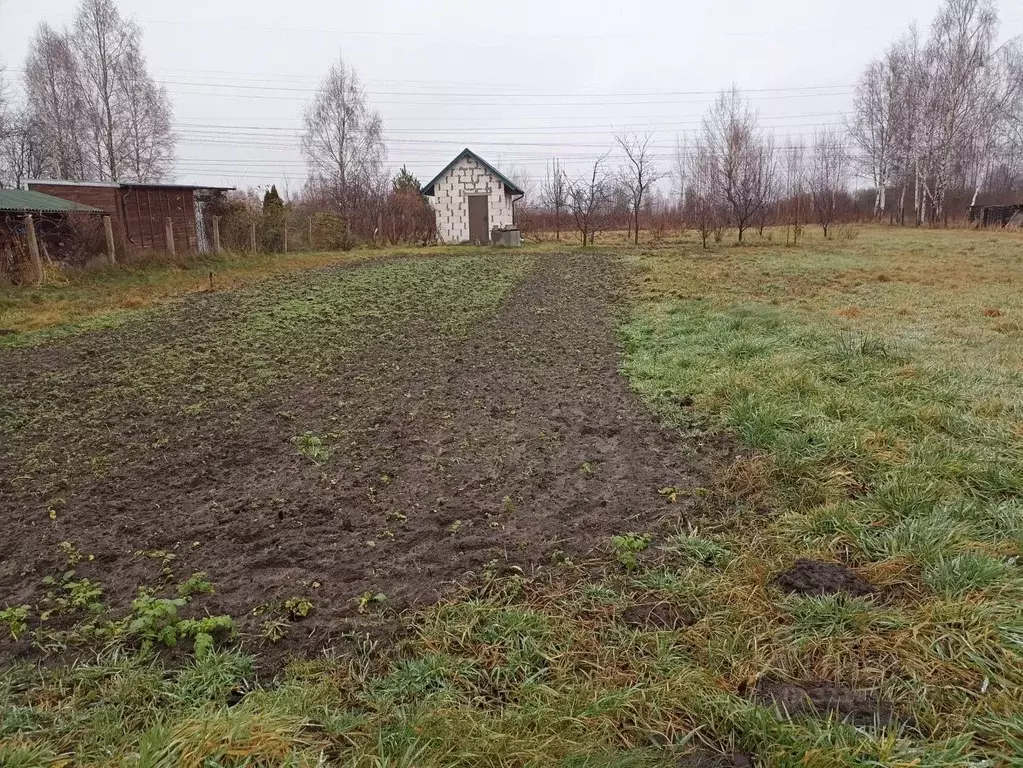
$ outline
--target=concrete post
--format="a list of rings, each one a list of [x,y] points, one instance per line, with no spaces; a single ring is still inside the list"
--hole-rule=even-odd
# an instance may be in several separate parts
[[[108,261],[112,264],[117,264],[116,260],[115,245],[111,217],[104,214],[103,219],[104,232],[106,241]]]
[[[255,254],[256,251],[256,225],[253,221],[250,226],[250,251]]]
[[[176,255],[176,247],[175,245],[172,218],[166,216],[165,223],[165,233],[167,248],[168,252],[172,257]]]
[[[220,217],[217,216],[212,217],[213,231],[213,247],[215,255],[221,255],[220,225]]]
[[[32,215],[28,214],[24,218],[29,255],[33,270],[36,284],[41,285],[44,279],[44,275],[36,232]]]
[[[288,229],[285,223],[283,230],[283,250],[284,254],[288,254]]]

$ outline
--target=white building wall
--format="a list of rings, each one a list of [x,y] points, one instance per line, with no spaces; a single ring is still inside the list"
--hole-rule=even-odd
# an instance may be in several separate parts
[[[513,195],[506,193],[502,182],[472,157],[462,157],[459,162],[447,171],[434,185],[434,195],[430,199],[436,214],[438,238],[444,243],[459,243],[469,241],[468,195],[488,194],[488,231],[496,227],[513,226]]]

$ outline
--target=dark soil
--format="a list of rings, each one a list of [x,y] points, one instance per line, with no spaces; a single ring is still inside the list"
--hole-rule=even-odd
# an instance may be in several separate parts
[[[893,708],[868,692],[854,690],[825,682],[814,682],[798,684],[764,680],[758,684],[753,698],[765,704],[772,704],[782,712],[794,717],[805,716],[824,718],[835,716],[854,725],[865,726],[878,723],[883,725],[894,720]]]
[[[268,657],[323,649],[349,630],[370,625],[379,614],[437,600],[449,583],[486,567],[538,567],[566,555],[584,555],[622,531],[651,531],[663,516],[684,514],[685,504],[667,505],[657,489],[705,487],[723,449],[699,446],[694,460],[632,393],[618,371],[620,356],[614,330],[616,306],[628,278],[616,259],[575,254],[540,256],[497,308],[461,336],[439,332],[439,320],[413,301],[402,310],[401,334],[335,364],[317,377],[288,381],[250,407],[218,410],[193,420],[126,406],[105,417],[88,441],[42,435],[37,440],[65,451],[68,461],[41,470],[32,483],[8,483],[34,445],[23,442],[7,455],[0,446],[0,502],[5,528],[0,558],[0,604],[35,603],[43,576],[63,567],[58,545],[67,540],[96,559],[77,564],[78,575],[103,581],[108,605],[126,607],[139,585],[158,577],[161,552],[173,553],[174,584],[194,571],[206,571],[218,592],[202,601],[201,609],[237,618],[250,646]],[[34,350],[0,350],[0,368],[17,372],[17,397],[45,379],[54,389],[46,395],[75,402],[105,394],[104,373],[124,355],[141,356],[180,334],[193,334],[240,313],[228,293],[198,298],[157,316],[151,327],[94,333]],[[314,609],[273,646],[261,639],[255,607],[294,596],[308,597]],[[331,436],[332,456],[318,465],[298,452],[292,438],[307,431]],[[100,440],[111,468],[100,474],[80,470]],[[638,606],[637,621],[674,627],[683,619],[652,607],[644,619]],[[386,602],[359,606],[357,598],[365,593],[386,595]],[[0,657],[26,651],[0,640]],[[308,276],[309,281],[343,279],[334,271]],[[60,496],[55,521],[45,512],[56,494]]]
[[[621,620],[628,626],[643,630],[677,630],[685,628],[694,622],[695,616],[684,608],[671,602],[663,601],[662,602],[638,604],[629,607],[622,613]]]
[[[682,757],[677,763],[678,768],[753,768],[754,763],[752,757],[744,753],[721,754],[712,752],[698,752]]]
[[[775,577],[775,582],[779,587],[788,592],[806,595],[818,595],[844,592],[854,596],[864,596],[876,593],[877,588],[859,576],[849,567],[839,564],[802,559],[798,559],[793,566]]]

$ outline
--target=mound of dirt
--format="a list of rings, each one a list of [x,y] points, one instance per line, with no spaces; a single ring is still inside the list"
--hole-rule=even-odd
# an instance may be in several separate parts
[[[631,627],[648,631],[679,630],[693,623],[695,616],[685,609],[671,602],[662,601],[632,605],[624,611],[621,616],[622,622]]]
[[[774,583],[787,592],[808,595],[819,595],[843,592],[855,596],[864,596],[876,593],[877,588],[859,576],[849,567],[835,563],[829,563],[800,558],[793,566],[775,577]]]
[[[835,716],[854,725],[871,725],[875,723],[886,724],[894,719],[893,708],[868,692],[855,690],[824,682],[786,683],[770,680],[762,680],[755,689],[753,696],[754,700],[766,705],[772,705],[782,712],[792,717],[805,716],[825,718]]]

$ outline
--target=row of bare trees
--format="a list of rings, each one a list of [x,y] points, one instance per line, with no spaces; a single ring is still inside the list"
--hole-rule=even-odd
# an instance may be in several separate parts
[[[673,201],[659,200],[661,208],[669,208],[679,222],[697,229],[705,247],[711,235],[727,227],[736,229],[740,242],[751,227],[761,230],[769,223],[793,224],[797,232],[807,219],[821,225],[825,236],[849,204],[850,156],[845,135],[831,128],[817,131],[809,148],[794,142],[777,148],[774,136],[760,126],[758,116],[747,98],[735,87],[721,92],[705,116],[701,130],[688,137],[678,136],[670,172],[657,165],[651,133],[620,132],[614,135],[620,159],[614,168],[609,149],[577,176],[571,176],[557,160],[549,164],[540,191],[539,205],[545,210],[545,222],[552,225],[558,240],[564,228],[575,228],[583,244],[593,244],[596,233],[624,225],[637,244],[643,211],[649,215],[655,199],[654,184],[670,174],[675,191]]]
[[[21,104],[8,104],[0,131],[0,185],[16,186],[26,178],[45,176],[58,179],[151,182],[165,178],[171,171],[174,151],[171,104],[166,91],[151,78],[142,49],[141,28],[132,20],[122,16],[113,0],[81,0],[69,29],[57,30],[44,22],[37,28],[25,62]]]
[[[858,169],[875,187],[874,214],[879,218],[888,216],[902,223],[949,223],[951,197],[958,192],[969,192],[968,201],[975,204],[982,193],[997,186],[998,179],[1019,179],[1023,156],[1023,44],[1018,37],[997,45],[998,17],[993,0],[946,0],[924,40],[915,26],[866,67],[857,84],[850,136],[858,152]],[[899,195],[894,207],[888,201],[889,190]]]
[[[824,126],[807,139],[789,139],[781,146],[762,125],[749,100],[735,87],[721,92],[692,136],[678,136],[670,170],[674,192],[673,210],[679,223],[698,229],[704,243],[727,227],[736,229],[740,242],[751,226],[761,230],[767,224],[789,224],[796,237],[804,224],[815,221],[827,237],[835,223],[854,210],[852,186],[857,175],[871,186],[873,216],[903,223],[948,225],[950,218],[962,219],[966,204],[975,204],[984,192],[1023,195],[1023,44],[1018,37],[996,46],[998,20],[993,0],[946,0],[924,41],[914,28],[866,68],[858,84],[847,130]],[[621,224],[622,197],[631,210],[630,235],[638,238],[639,214],[655,182],[665,175],[653,160],[651,134],[622,133],[614,136],[621,162],[619,171],[612,170],[607,152],[574,178],[556,161],[549,165],[538,202],[559,237],[563,224],[575,225],[583,242],[592,242],[595,231]],[[888,202],[893,190],[899,196],[895,207]]]
[[[567,225],[576,229],[583,245],[592,244],[597,233],[616,226],[626,217],[629,234],[638,243],[641,211],[650,200],[655,183],[664,176],[652,157],[652,133],[641,134],[628,131],[615,133],[614,139],[623,159],[618,168],[612,168],[608,161],[611,154],[610,150],[597,158],[584,174],[572,178],[557,158],[549,164],[539,191],[539,205],[551,213],[555,238],[560,239],[563,227]]]

